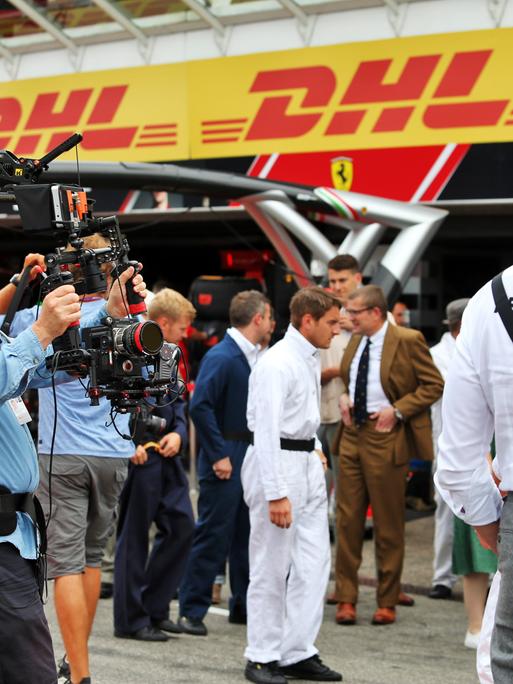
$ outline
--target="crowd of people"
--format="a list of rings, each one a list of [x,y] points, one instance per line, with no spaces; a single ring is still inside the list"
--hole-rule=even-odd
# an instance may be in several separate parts
[[[290,324],[283,338],[269,346],[273,323],[272,304],[262,292],[250,290],[237,294],[230,303],[227,335],[203,357],[192,396],[148,408],[150,420],[141,425],[123,413],[113,421],[107,398],[92,407],[81,380],[59,371],[52,379],[43,369],[53,340],[79,319],[81,328],[96,324],[105,316],[123,317],[127,286],[146,298],[147,292],[142,276],[130,268],[112,284],[106,263],[107,291],[78,296],[70,284],[55,289],[39,306],[16,313],[8,337],[0,332],[0,440],[4,462],[0,474],[0,594],[3,631],[20,646],[0,658],[4,679],[11,684],[54,684],[61,675],[68,684],[92,684],[88,643],[101,590],[102,560],[109,545],[112,550],[114,637],[164,643],[173,634],[208,635],[204,618],[215,597],[214,585],[229,567],[229,622],[247,626],[245,679],[260,684],[285,684],[288,678],[316,681],[342,681],[342,676],[323,662],[315,645],[326,601],[336,604],[335,621],[346,627],[358,622],[358,574],[369,506],[372,511],[377,576],[376,607],[370,621],[378,627],[395,623],[397,605],[412,606],[415,600],[401,590],[405,537],[405,499],[410,460],[434,460],[437,479],[432,599],[450,599],[456,576],[462,574],[468,622],[465,646],[476,649],[481,635],[483,680],[502,684],[512,663],[508,653],[510,567],[502,567],[501,595],[482,626],[490,575],[495,573],[497,527],[503,500],[497,484],[507,491],[509,470],[503,455],[510,435],[495,431],[495,457],[493,411],[506,422],[509,400],[507,372],[482,389],[479,374],[489,369],[486,327],[474,322],[478,351],[468,334],[456,345],[468,299],[455,300],[447,305],[447,332],[431,351],[421,333],[411,327],[407,306],[400,301],[390,313],[382,288],[364,284],[358,263],[352,256],[340,254],[327,263],[328,283],[299,289],[290,302]],[[182,345],[197,312],[187,298],[167,286],[148,299],[147,317],[159,324],[166,342]],[[55,607],[65,651],[57,667],[41,602],[34,599],[44,580],[41,560],[46,553],[49,579],[55,580]],[[190,483],[181,457],[187,450],[189,416],[196,430],[199,495],[196,520],[189,493]],[[30,386],[39,392],[37,452],[27,428],[29,417],[20,395]],[[335,592],[326,597],[331,565],[329,510],[335,511]],[[15,277],[0,292],[0,314],[5,312],[17,289]],[[5,609],[14,591],[30,600],[30,612]],[[508,357],[510,340],[506,328],[497,334],[494,350]],[[24,261],[34,279],[44,264],[41,256],[30,254]],[[455,418],[461,385],[474,404]],[[488,643],[493,622],[502,626],[492,641],[491,666]],[[178,597],[179,621],[170,619],[170,603]],[[86,247],[103,248],[103,237],[86,238]],[[482,311],[484,294],[469,309]],[[469,465],[461,454],[463,446],[470,450]],[[441,412],[446,378],[450,389]]]

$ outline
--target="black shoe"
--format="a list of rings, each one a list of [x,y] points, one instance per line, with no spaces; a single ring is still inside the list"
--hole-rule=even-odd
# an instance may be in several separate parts
[[[108,582],[101,582],[100,593],[99,598],[102,599],[107,599],[112,598],[113,594],[113,584]]]
[[[132,633],[125,633],[117,631],[114,632],[114,636],[118,638],[131,639],[149,642],[165,642],[170,638],[165,633],[153,626],[146,626]]]
[[[286,684],[287,680],[280,672],[276,661],[265,663],[260,663],[248,661],[244,672],[246,679],[257,684]]]
[[[205,636],[209,633],[206,626],[202,620],[198,620],[184,616],[179,618],[178,624],[182,633],[198,636]]]
[[[429,598],[434,599],[452,599],[452,589],[444,585],[436,584],[431,589],[428,594]]]
[[[58,663],[58,678],[65,677],[70,678],[71,674],[69,662],[66,659],[66,654],[64,654],[62,658]]]
[[[182,633],[180,626],[173,621],[169,619],[155,620],[152,619],[152,625],[157,629],[174,634],[178,634]]]
[[[228,619],[229,623],[247,625],[247,615],[245,611],[241,607],[237,605],[231,610]]]
[[[91,684],[91,678],[89,677],[84,677],[86,678],[82,678],[79,684]],[[70,676],[64,683],[65,684],[73,684]]]
[[[311,681],[342,681],[342,675],[332,670],[322,662],[318,654],[309,658],[287,666],[280,666],[279,671],[284,675],[290,678]]]

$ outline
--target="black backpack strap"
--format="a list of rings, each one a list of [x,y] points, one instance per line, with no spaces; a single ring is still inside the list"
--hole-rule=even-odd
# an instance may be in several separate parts
[[[496,312],[498,312],[505,327],[513,342],[513,298],[508,298],[503,282],[502,273],[494,277],[492,281],[492,291],[494,300],[496,307]]]

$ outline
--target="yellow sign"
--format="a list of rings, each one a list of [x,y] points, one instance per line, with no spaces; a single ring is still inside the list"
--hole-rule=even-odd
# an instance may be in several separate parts
[[[513,140],[513,80],[510,66],[513,60],[513,29],[509,28],[309,48],[165,65],[103,71],[3,83],[0,104],[0,146],[21,155],[39,157],[77,129],[85,135],[79,154],[85,160],[159,161],[294,152],[348,150]],[[346,179],[352,174],[346,162]]]

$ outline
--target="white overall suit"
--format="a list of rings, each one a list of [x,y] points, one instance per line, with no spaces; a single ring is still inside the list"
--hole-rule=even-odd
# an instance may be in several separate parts
[[[251,530],[249,551],[250,567],[250,582],[247,598],[247,625],[248,645],[244,654],[249,661],[264,663],[278,661],[280,665],[291,665],[317,654],[314,644],[322,621],[324,598],[329,577],[330,555],[325,477],[321,460],[316,452],[281,450],[280,437],[309,440],[315,435],[319,426],[320,366],[318,350],[290,325],[285,336],[257,364],[250,377],[247,415],[249,428],[254,434],[254,445],[249,447],[241,473],[245,499],[250,511]],[[270,522],[268,501],[288,497],[292,506],[292,526],[288,529],[281,529]],[[321,447],[316,438],[316,449]]]

